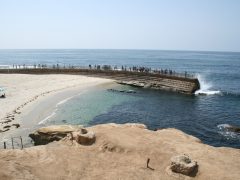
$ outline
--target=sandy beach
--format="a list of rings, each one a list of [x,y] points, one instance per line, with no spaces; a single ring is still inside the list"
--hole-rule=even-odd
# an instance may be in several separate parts
[[[0,111],[0,130],[2,134],[7,132],[8,134],[16,128],[19,124],[21,129],[22,123],[20,119],[34,110],[35,105],[44,101],[49,101],[46,99],[54,99],[48,103],[42,104],[42,110],[41,114],[46,113],[47,115],[47,110],[51,110],[51,106],[55,106],[57,102],[68,98],[74,95],[82,93],[88,91],[89,88],[93,88],[97,86],[106,83],[110,83],[114,81],[108,79],[98,78],[76,75],[36,75],[14,74],[0,74],[0,87],[4,87],[6,94],[6,98],[1,98],[0,101],[1,106]],[[31,120],[30,124],[37,123],[41,120],[40,117],[35,114],[35,118]]]

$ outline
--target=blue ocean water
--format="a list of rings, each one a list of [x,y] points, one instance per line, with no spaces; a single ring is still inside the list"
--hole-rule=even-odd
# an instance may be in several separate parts
[[[199,95],[191,96],[167,92],[144,89],[137,89],[125,86],[116,86],[115,89],[134,89],[137,93],[131,94],[107,91],[106,88],[99,88],[86,93],[84,96],[77,96],[71,99],[59,107],[56,115],[47,121],[47,124],[71,123],[89,125],[112,122],[120,123],[133,122],[138,122],[146,124],[151,130],[162,128],[174,127],[199,138],[205,143],[215,146],[224,146],[240,148],[240,134],[234,133],[227,131],[225,127],[229,125],[240,126],[240,53],[234,52],[206,52],[184,51],[133,50],[0,50],[0,65],[23,64],[29,65],[38,64],[47,64],[74,65],[87,66],[90,64],[128,66],[145,66],[153,68],[171,69],[180,72],[188,72],[197,74],[201,84],[201,90],[208,95],[203,96]]]

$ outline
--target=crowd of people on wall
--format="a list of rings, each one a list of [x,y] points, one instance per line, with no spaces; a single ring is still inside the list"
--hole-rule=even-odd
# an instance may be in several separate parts
[[[176,71],[169,69],[153,69],[148,67],[140,66],[134,66],[130,67],[121,65],[119,69],[119,67],[115,65],[116,66],[105,65],[99,66],[101,65],[93,65],[95,66],[89,65],[89,69],[104,70],[114,70],[123,71],[138,72],[151,73],[167,75],[177,76],[192,77],[194,76],[190,74],[185,71],[184,73],[177,73]]]
[[[190,74],[185,71],[184,73],[177,73],[176,71],[169,69],[155,69],[147,67],[141,66],[130,66],[132,67],[125,66],[121,66],[113,65],[115,66],[107,65],[93,65],[89,64],[88,66],[81,66],[65,65],[55,64],[51,65],[43,64],[35,64],[31,66],[28,66],[24,64],[22,65],[12,65],[12,68],[15,69],[24,69],[26,68],[43,69],[47,68],[52,69],[81,69],[100,70],[105,70],[124,71],[137,72],[150,73],[167,75],[176,76],[186,77],[190,78],[194,76]]]

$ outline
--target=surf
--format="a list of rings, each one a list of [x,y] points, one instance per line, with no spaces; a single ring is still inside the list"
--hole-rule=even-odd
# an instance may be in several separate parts
[[[213,85],[209,82],[207,82],[203,76],[199,74],[197,74],[197,78],[199,81],[200,85],[200,89],[195,92],[195,95],[211,95],[222,94],[220,90],[214,90],[212,89]]]
[[[225,138],[230,139],[240,139],[240,133],[236,130],[233,129],[236,128],[236,127],[229,124],[219,124],[218,126],[217,124],[218,132],[218,133],[225,137]]]

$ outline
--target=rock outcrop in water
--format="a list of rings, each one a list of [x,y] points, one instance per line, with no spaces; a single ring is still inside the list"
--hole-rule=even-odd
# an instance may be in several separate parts
[[[21,150],[17,149],[13,150],[0,150],[0,179],[8,180],[9,179],[89,179],[93,180],[106,179],[121,179],[128,180],[137,179],[150,180],[148,179],[157,180],[162,179],[166,180],[185,179],[199,179],[204,180],[208,179],[227,180],[232,180],[239,179],[240,175],[240,153],[239,149],[227,148],[220,147],[216,148],[208,145],[202,144],[200,140],[175,129],[165,129],[154,131],[147,130],[145,125],[139,124],[125,124],[121,125],[115,124],[104,124],[86,128],[87,132],[95,132],[95,142],[90,146],[82,145],[68,135],[58,141],[53,142],[43,146],[39,146],[28,148]],[[195,162],[189,169],[178,168],[182,160],[178,161],[172,160],[178,166],[174,170],[180,169],[183,174],[179,173],[172,174],[165,171],[169,167],[171,158],[180,154],[187,154],[191,158],[191,162],[197,161],[199,166],[198,171],[195,175],[191,176],[184,175],[184,173],[188,174],[195,165]],[[72,133],[75,138],[75,132],[81,131],[82,127],[76,126],[59,126],[51,129],[49,134],[56,133],[57,129],[68,134]],[[190,161],[187,157],[183,161],[187,167]],[[45,128],[38,132],[49,132],[49,128]]]
[[[125,80],[117,81],[120,84],[134,86],[134,87],[149,88],[153,89],[170,91],[182,93],[187,94],[194,94],[194,92],[200,88],[200,85],[198,80],[196,79],[179,79],[165,78],[161,78],[151,79],[147,77],[144,77],[146,78],[132,80],[132,78],[131,77],[129,81],[127,78]]]
[[[108,91],[113,92],[127,93],[136,93],[136,91],[132,90],[122,90],[112,89],[108,89]]]
[[[230,126],[226,126],[226,129],[229,131],[237,133],[240,133],[240,127],[229,125]]]

